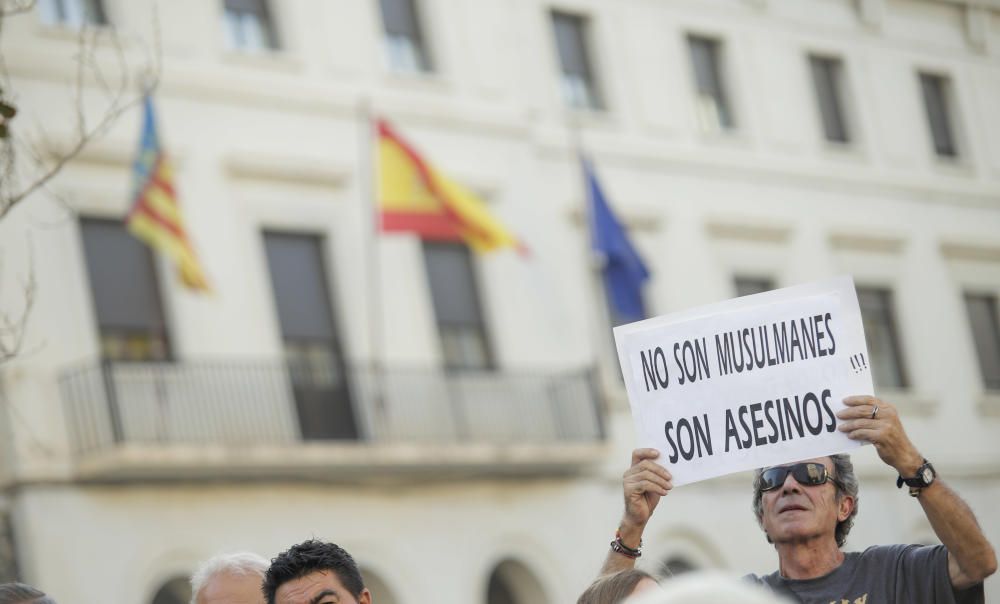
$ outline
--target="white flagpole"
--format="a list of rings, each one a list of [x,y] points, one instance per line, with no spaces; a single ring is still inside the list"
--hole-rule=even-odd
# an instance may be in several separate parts
[[[375,148],[372,142],[377,135],[371,109],[371,101],[367,96],[363,96],[359,104],[360,124],[359,132],[360,162],[360,176],[359,189],[363,202],[368,204],[371,229],[367,238],[367,245],[368,325],[370,378],[372,386],[373,418],[376,423],[373,436],[377,438],[380,431],[386,428],[386,412],[383,385],[384,371],[382,355],[383,333],[381,270],[379,239],[381,228],[381,214],[375,185],[376,171],[374,166],[375,158]]]

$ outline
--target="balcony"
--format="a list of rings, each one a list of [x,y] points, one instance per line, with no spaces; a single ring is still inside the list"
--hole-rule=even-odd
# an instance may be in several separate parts
[[[451,372],[428,369],[323,368],[291,366],[283,362],[110,363],[89,364],[64,373],[60,384],[78,479],[95,481],[280,478],[345,481],[430,474],[435,476],[572,474],[582,471],[604,451],[603,417],[589,373],[519,374],[500,372]]]

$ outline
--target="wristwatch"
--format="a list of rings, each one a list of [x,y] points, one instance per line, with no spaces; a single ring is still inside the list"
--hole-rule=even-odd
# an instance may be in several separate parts
[[[897,480],[897,488],[901,488],[905,484],[910,487],[909,494],[914,497],[918,497],[922,490],[932,484],[936,478],[937,474],[931,463],[924,457],[923,464],[918,469],[915,476],[910,478],[904,478],[900,475]]]

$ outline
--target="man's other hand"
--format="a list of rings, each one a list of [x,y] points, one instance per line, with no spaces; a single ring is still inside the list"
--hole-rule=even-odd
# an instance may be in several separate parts
[[[887,464],[897,470],[901,476],[912,477],[924,462],[922,456],[906,435],[897,410],[892,404],[871,396],[849,396],[842,401],[848,406],[836,414],[842,421],[838,429],[846,433],[850,439],[864,441],[873,444],[882,460]]]

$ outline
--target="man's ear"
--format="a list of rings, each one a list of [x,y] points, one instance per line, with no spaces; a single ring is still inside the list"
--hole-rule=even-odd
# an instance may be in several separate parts
[[[359,604],[372,604],[372,597],[370,592],[366,587],[361,592],[359,600]]]
[[[839,499],[838,514],[838,522],[845,521],[853,511],[855,506],[855,498],[848,495],[844,495]]]

